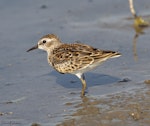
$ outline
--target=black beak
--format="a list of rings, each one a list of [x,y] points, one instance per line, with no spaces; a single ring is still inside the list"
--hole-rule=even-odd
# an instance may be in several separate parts
[[[37,45],[33,47],[26,51],[28,52],[38,48],[38,45]]]

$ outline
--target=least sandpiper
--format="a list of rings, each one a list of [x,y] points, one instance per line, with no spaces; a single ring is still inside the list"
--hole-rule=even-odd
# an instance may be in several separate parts
[[[68,73],[76,75],[81,81],[82,83],[82,87],[81,96],[83,96],[85,95],[86,83],[84,75],[84,73],[98,66],[103,62],[110,58],[112,58],[119,57],[121,54],[117,52],[106,50],[101,50],[85,44],[78,42],[77,42],[70,44],[63,43],[56,35],[52,34],[49,34],[44,36],[39,40],[37,45],[33,47],[26,51],[28,52],[30,51],[38,48],[43,50],[47,52],[47,59],[49,64],[56,70],[60,73]]]

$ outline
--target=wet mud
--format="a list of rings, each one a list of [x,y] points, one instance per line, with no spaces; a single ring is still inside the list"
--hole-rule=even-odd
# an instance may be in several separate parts
[[[150,126],[150,57],[150,28],[135,25],[133,17],[129,10],[128,1],[122,1],[90,0],[81,1],[65,0],[62,1],[58,0],[45,1],[37,0],[29,1],[31,0],[22,1],[14,0],[12,1],[0,0],[0,74],[0,126],[93,126]],[[117,51],[121,53],[121,57],[107,61],[95,70],[86,73],[85,75],[88,89],[85,97],[80,98],[81,84],[79,79],[72,75],[66,74],[61,75],[48,65],[47,60],[46,53],[40,50],[34,51],[30,54],[26,52],[30,47],[36,44],[38,39],[42,36],[49,33],[53,33],[58,35],[63,42],[70,43],[77,41],[87,44],[97,48]],[[150,1],[146,0],[133,2],[138,13],[146,22],[150,22]]]

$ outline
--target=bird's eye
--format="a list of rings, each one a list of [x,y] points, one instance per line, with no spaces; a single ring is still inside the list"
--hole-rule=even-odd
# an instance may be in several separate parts
[[[46,43],[46,40],[43,40],[43,43]]]

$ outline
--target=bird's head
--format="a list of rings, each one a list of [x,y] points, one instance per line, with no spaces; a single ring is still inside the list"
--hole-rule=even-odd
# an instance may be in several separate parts
[[[41,49],[45,51],[51,50],[60,44],[61,42],[57,36],[53,34],[50,34],[46,35],[41,38],[40,39],[38,42],[39,43],[28,50],[26,51],[28,52],[38,48],[39,49]]]

